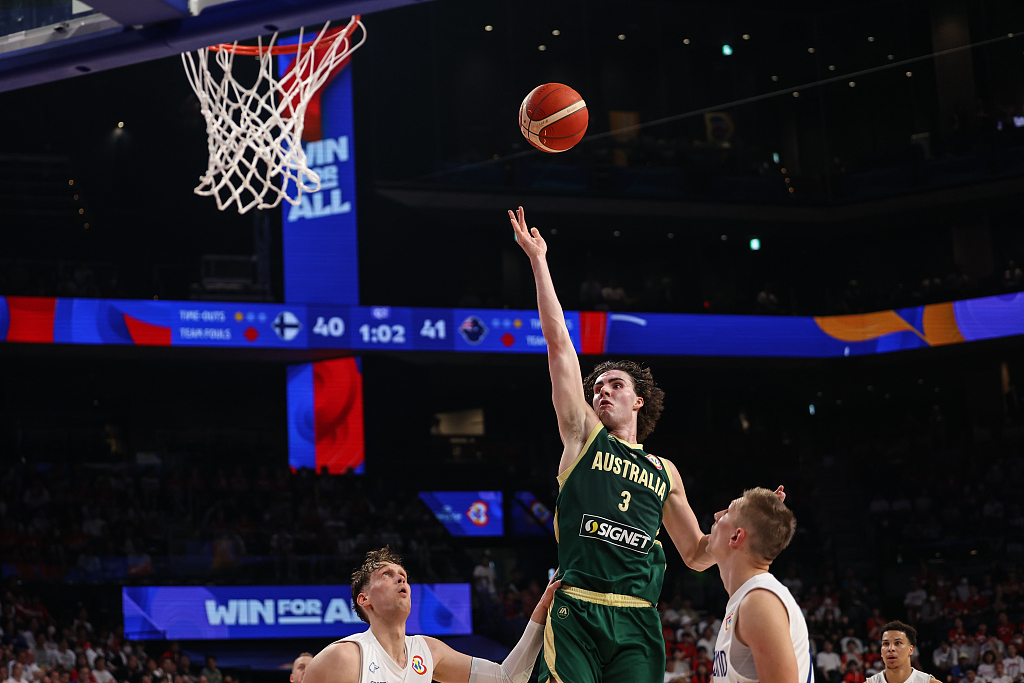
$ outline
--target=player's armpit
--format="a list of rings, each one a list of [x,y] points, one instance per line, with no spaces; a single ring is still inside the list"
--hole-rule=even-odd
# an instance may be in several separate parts
[[[307,666],[304,678],[304,683],[358,683],[360,670],[361,658],[359,645],[354,642],[343,642],[329,645],[314,657]]]
[[[799,669],[791,636],[788,611],[778,596],[768,590],[754,589],[744,597],[738,610],[735,636],[751,650],[760,683],[799,683]]]
[[[433,680],[443,683],[468,683],[470,676],[473,658],[453,649],[445,643],[434,638],[425,636],[424,639],[427,643],[431,653],[434,668],[433,675]]]
[[[696,517],[688,501],[683,483],[677,468],[672,462],[662,458],[671,479],[671,489],[664,505],[663,516],[663,524],[677,550],[687,566],[697,571],[702,571],[715,564],[714,559],[707,552],[707,538],[701,530]]]

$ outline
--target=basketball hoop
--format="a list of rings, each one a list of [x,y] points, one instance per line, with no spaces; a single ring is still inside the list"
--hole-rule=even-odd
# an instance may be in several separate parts
[[[264,209],[277,207],[283,200],[298,206],[302,192],[313,193],[320,189],[320,176],[308,167],[301,142],[307,106],[315,94],[366,40],[366,29],[356,14],[345,27],[330,28],[330,21],[309,41],[300,30],[297,45],[278,45],[276,32],[264,46],[262,37],[252,46],[224,43],[181,55],[192,88],[198,97],[207,128],[209,157],[208,168],[194,191],[198,195],[214,197],[220,211],[235,203],[240,214],[253,208]],[[259,74],[250,88],[235,80],[231,70],[236,56],[250,56],[259,59]],[[273,56],[295,55],[294,60],[283,77],[277,78]],[[219,79],[210,72],[210,53],[223,75]],[[353,43],[352,36],[357,27],[363,30],[360,40]]]

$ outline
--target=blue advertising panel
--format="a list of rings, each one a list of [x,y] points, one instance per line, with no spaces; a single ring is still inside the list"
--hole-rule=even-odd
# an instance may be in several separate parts
[[[320,175],[320,190],[314,193],[301,193],[298,205],[282,204],[282,233],[284,268],[285,301],[289,303],[313,303],[355,305],[359,304],[355,168],[353,137],[351,65],[346,63],[333,73],[316,94],[307,109],[303,135],[303,146],[308,166]],[[283,78],[293,66],[294,58],[281,56],[278,63],[279,76]],[[295,196],[295,188],[289,188],[289,196]],[[280,42],[296,42],[292,39]]]
[[[122,587],[122,599],[125,637],[133,640],[186,640],[293,638],[338,638],[365,631],[367,627],[351,607],[351,591],[348,585],[294,586],[138,586]],[[407,633],[430,635],[467,635],[472,633],[471,599],[469,583],[451,584],[411,584],[412,611],[407,622]]]
[[[527,535],[554,536],[554,515],[548,507],[539,501],[533,493],[528,491],[516,491],[510,514],[512,525],[512,533],[516,535]]]
[[[420,493],[419,497],[427,505],[437,518],[453,536],[503,536],[503,512],[502,493],[498,491],[434,491]]]

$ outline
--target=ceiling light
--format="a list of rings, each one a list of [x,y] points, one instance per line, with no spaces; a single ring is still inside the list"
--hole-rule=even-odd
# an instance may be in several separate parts
[[[750,35],[748,34],[743,34],[742,37],[743,40],[748,40],[750,39]]]
[[[833,71],[836,69],[835,65],[829,65],[828,69],[831,71]]]
[[[773,82],[777,82],[779,79],[777,75],[773,75],[771,78],[771,79]]]
[[[815,53],[815,49],[814,47],[810,47],[807,51],[812,54]]]
[[[892,60],[894,59],[894,55],[890,54],[886,56],[888,60]]]
[[[854,81],[850,81],[848,85],[852,88],[856,85]]]
[[[684,44],[688,45],[690,44],[690,40],[688,38],[684,38],[683,41]]]
[[[626,37],[624,34],[620,34],[617,37],[619,41],[624,41]]]
[[[729,44],[723,44],[721,50],[722,48],[722,54],[726,56],[729,56],[733,54],[733,50]]]
[[[538,50],[540,51],[544,51],[547,49],[545,44],[544,46],[543,44],[538,46]]]
[[[749,247],[751,251],[756,251],[760,250],[761,246],[761,241],[757,238],[751,238],[749,241]]]
[[[905,75],[909,78],[910,77],[913,75],[911,71],[907,71]]]
[[[876,39],[872,36],[870,36],[867,38],[868,42],[874,42],[875,40]]]
[[[559,36],[560,34],[560,30],[556,29],[552,30],[552,35],[555,36]]]
[[[792,94],[794,98],[795,96],[797,99],[800,95],[798,91],[794,91]]]
[[[486,32],[490,32],[493,31],[493,26],[491,25],[485,25],[484,29]]]

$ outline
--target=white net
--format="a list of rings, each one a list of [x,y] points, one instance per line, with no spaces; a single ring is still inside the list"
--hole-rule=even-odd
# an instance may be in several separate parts
[[[307,105],[319,88],[324,85],[334,70],[365,42],[366,31],[358,15],[343,28],[330,29],[330,23],[326,24],[313,40],[303,45],[303,32],[299,33],[298,46],[275,46],[279,35],[275,33],[264,47],[262,37],[256,46],[220,45],[181,54],[189,81],[199,100],[207,128],[209,157],[208,168],[194,192],[199,195],[214,197],[221,211],[235,203],[240,214],[253,208],[266,209],[278,206],[282,200],[298,206],[303,192],[310,193],[320,190],[320,177],[307,164],[301,142]],[[247,87],[237,81],[232,70],[236,58],[247,59],[253,56],[259,61],[259,72],[254,84]],[[277,78],[273,52],[294,53],[294,59],[284,76]],[[220,75],[210,73],[211,53]],[[357,27],[362,31],[357,43],[352,37]]]

